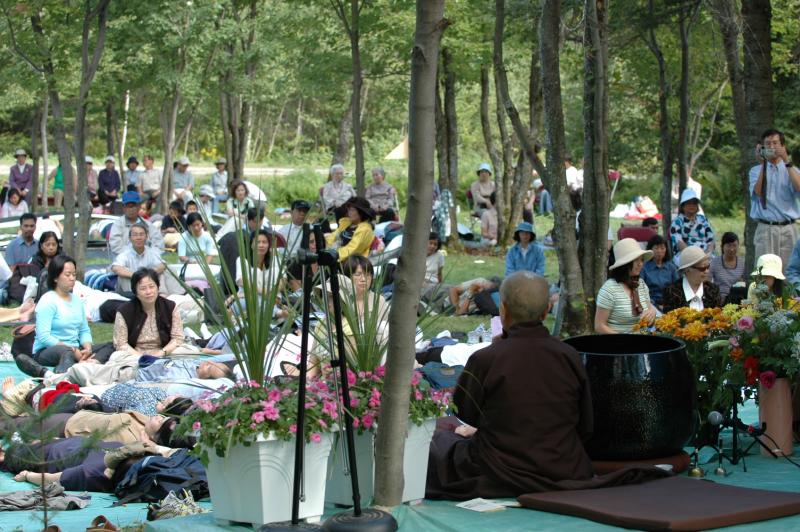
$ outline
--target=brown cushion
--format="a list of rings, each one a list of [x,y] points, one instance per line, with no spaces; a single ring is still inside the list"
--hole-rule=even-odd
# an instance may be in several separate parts
[[[800,513],[800,494],[794,493],[742,488],[679,476],[675,476],[641,484],[595,489],[527,494],[519,497],[519,502],[525,507],[538,510],[580,517],[612,525],[647,530],[701,530],[771,519]]]

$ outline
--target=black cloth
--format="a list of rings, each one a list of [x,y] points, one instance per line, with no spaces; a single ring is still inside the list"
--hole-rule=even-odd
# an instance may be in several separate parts
[[[128,335],[127,344],[135,348],[142,330],[147,318],[147,316],[139,299],[135,298],[120,307],[118,311],[122,316],[126,324],[128,331]],[[155,318],[161,347],[166,346],[171,341],[172,317],[176,304],[160,295],[156,298],[155,307]]]
[[[472,355],[459,379],[453,398],[460,419],[478,430],[471,438],[465,438],[449,431],[436,431],[431,444],[425,498],[459,499],[513,497],[530,492],[560,489],[563,482],[592,479],[592,464],[582,444],[591,434],[593,424],[591,396],[585,369],[577,352],[550,334],[540,322],[512,326],[505,337]]]
[[[663,312],[666,313],[676,309],[689,306],[689,302],[686,300],[683,285],[683,279],[682,276],[679,280],[664,289],[662,302],[663,304]],[[704,308],[714,308],[722,306],[722,299],[718,286],[706,280],[703,284],[703,295],[702,299]]]
[[[167,229],[172,228],[176,229],[178,233],[184,233],[187,229],[186,220],[184,216],[177,217],[177,223],[171,216],[167,215],[162,218],[161,229],[163,233]]]
[[[226,295],[237,293],[237,288],[235,285],[236,267],[236,263],[240,255],[237,232],[233,231],[223,236],[218,242],[219,252],[222,260],[226,266],[231,278],[230,282],[224,274],[220,274],[226,291]],[[247,229],[240,229],[244,242],[249,242],[250,234]]]

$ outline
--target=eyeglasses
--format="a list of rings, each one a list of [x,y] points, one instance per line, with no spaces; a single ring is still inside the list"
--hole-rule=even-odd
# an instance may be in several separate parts
[[[691,268],[701,272],[704,272],[710,269],[710,265],[706,265],[704,266],[692,266]]]

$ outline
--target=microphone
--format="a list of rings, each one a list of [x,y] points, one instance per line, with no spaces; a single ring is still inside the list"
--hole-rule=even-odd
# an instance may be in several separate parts
[[[755,436],[760,436],[764,434],[766,430],[766,423],[761,427],[750,425],[746,425],[738,419],[732,419],[726,418],[721,412],[713,411],[707,415],[707,420],[712,426],[716,426],[736,428],[739,431]]]

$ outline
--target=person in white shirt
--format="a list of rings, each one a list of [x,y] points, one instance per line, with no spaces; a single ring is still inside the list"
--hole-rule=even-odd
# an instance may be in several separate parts
[[[583,189],[583,179],[582,172],[572,165],[572,159],[570,155],[566,155],[564,159],[564,163],[566,171],[566,180],[571,192],[576,192]]]
[[[329,212],[333,212],[337,221],[346,216],[346,209],[344,206],[347,201],[356,196],[356,192],[352,186],[344,181],[344,167],[340,164],[333,164],[330,169],[330,179],[324,186],[322,190],[322,197],[325,209]]]
[[[211,183],[210,185],[214,194],[213,198],[214,212],[221,212],[220,203],[228,200],[228,173],[226,169],[227,162],[225,158],[220,157],[215,163],[216,170],[211,177]]]
[[[129,229],[130,246],[117,256],[112,264],[111,271],[118,276],[117,289],[118,293],[132,297],[131,284],[131,278],[136,271],[142,268],[152,269],[161,276],[167,267],[161,258],[161,251],[147,246],[148,233],[149,229],[147,225],[136,222]],[[163,281],[160,286],[165,287]]]
[[[162,171],[154,168],[154,159],[152,155],[145,155],[143,159],[145,170],[139,176],[137,183],[137,189],[142,198],[143,202],[153,201],[153,212],[157,212],[158,201],[161,190],[162,180]]]
[[[285,238],[286,242],[285,254],[289,257],[295,256],[299,248],[302,236],[302,227],[305,222],[308,213],[310,209],[310,204],[304,200],[296,200],[292,203],[291,218],[291,222],[283,226],[278,232]]]

